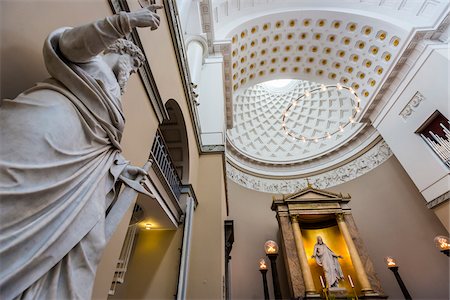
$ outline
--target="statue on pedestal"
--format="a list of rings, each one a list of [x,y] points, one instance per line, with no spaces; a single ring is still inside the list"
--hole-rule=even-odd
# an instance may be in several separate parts
[[[338,287],[339,281],[344,279],[344,276],[341,267],[339,263],[338,258],[342,258],[342,256],[336,254],[325,244],[320,236],[317,237],[317,242],[314,247],[314,251],[312,257],[315,258],[317,264],[322,267],[325,275],[325,277],[328,287]]]
[[[121,38],[128,34],[134,27],[150,27],[153,31],[159,26],[160,18],[155,11],[161,6],[152,5],[134,12],[124,12],[87,25],[74,28],[61,28],[51,33],[44,44],[44,58],[47,69],[52,78],[40,83],[11,100],[5,99],[0,104],[0,295],[3,299],[90,299],[97,266],[106,243],[105,234],[105,216],[116,199],[122,181],[135,188],[140,186],[134,182],[138,175],[146,174],[143,169],[129,165],[121,154],[120,142],[125,123],[120,96],[131,73],[136,72],[145,58],[140,49],[132,43]]]

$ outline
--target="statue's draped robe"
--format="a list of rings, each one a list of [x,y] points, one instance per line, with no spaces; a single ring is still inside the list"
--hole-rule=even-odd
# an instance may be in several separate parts
[[[317,264],[323,268],[325,276],[326,281],[329,287],[337,286],[339,280],[344,278],[342,270],[338,261],[337,255],[330,249],[329,249],[327,245],[323,243],[322,244],[316,243],[314,247],[314,251],[313,256],[315,257]]]
[[[98,55],[101,51],[131,30],[126,14],[120,14],[88,25],[72,29],[64,28],[51,33],[44,46],[44,56],[47,68],[52,78],[26,91],[13,100],[3,100],[0,114],[0,299],[22,298],[39,299],[90,299],[97,264],[105,244],[105,213],[117,194],[117,180],[126,163],[120,153],[119,144],[124,126],[124,119],[120,101],[120,89],[113,73]]]

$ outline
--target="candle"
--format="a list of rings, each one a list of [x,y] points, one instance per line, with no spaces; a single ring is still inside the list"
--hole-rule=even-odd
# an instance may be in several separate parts
[[[322,288],[325,288],[325,286],[322,276],[320,276],[320,280],[321,282]]]
[[[348,277],[351,287],[354,288],[354,285],[352,279],[350,275],[348,275]]]

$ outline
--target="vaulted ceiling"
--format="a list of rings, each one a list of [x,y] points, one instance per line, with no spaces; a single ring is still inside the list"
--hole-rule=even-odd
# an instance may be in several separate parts
[[[378,133],[370,124],[369,114],[377,104],[374,100],[389,78],[417,31],[437,27],[444,17],[442,13],[448,3],[438,0],[406,1],[350,0],[345,1],[313,0],[296,1],[286,0],[211,0],[201,6],[205,30],[212,50],[221,49],[225,63],[225,84],[228,94],[227,112],[233,127],[227,131],[227,158],[235,167],[255,175],[268,176],[301,176],[335,166],[363,152],[379,138]],[[326,90],[309,97],[302,96],[306,92],[324,85],[334,85],[338,83],[349,88],[351,92]],[[292,79],[293,81],[282,89],[274,89],[263,83],[276,79]],[[284,121],[289,105],[296,108],[289,112],[289,118]],[[358,100],[357,111],[352,97]]]

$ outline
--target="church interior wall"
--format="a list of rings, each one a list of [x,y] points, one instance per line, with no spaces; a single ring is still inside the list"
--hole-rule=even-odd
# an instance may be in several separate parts
[[[108,293],[115,274],[117,263],[128,228],[133,211],[133,206],[132,204],[119,224],[117,229],[112,236],[111,239],[103,251],[101,259],[97,269],[92,295],[92,299],[104,299],[108,298]]]
[[[187,297],[189,299],[222,299],[223,295],[224,255],[224,216],[225,190],[223,176],[222,154],[201,155],[198,167],[199,176],[198,181],[201,182],[196,191],[199,203],[195,211],[193,223],[190,258],[190,266],[189,271]]]
[[[1,60],[1,74],[0,78],[1,86],[1,98],[14,98],[21,92],[33,86],[35,82],[41,81],[49,77],[45,67],[42,55],[42,50],[44,42],[49,33],[58,28],[65,26],[71,27],[85,24],[112,13],[107,1],[86,1],[80,2],[68,0],[56,1],[47,0],[37,1],[24,1],[2,0],[0,4],[0,32],[2,42],[0,46]]]
[[[392,105],[387,111],[385,115],[380,116],[381,121],[376,127],[381,134],[426,200],[428,202],[448,191],[449,185],[449,171],[445,165],[421,137],[416,132],[427,119],[437,110],[449,119],[449,108],[448,101],[450,94],[448,87],[448,46],[439,46],[429,45],[422,55],[417,61],[412,71],[398,88],[396,93],[391,101]],[[423,99],[415,106],[411,103],[418,92]],[[401,112],[408,106],[412,108],[412,113],[403,117]]]
[[[327,189],[333,192],[349,193],[352,197],[350,204],[355,221],[385,293],[392,299],[399,299],[403,297],[393,274],[385,267],[384,256],[395,256],[400,267],[399,271],[413,299],[449,299],[448,284],[449,280],[448,267],[448,258],[436,249],[433,240],[436,235],[448,235],[447,231],[433,212],[426,207],[424,199],[396,158],[393,156],[383,164],[362,176],[340,185]],[[248,189],[228,180],[230,211],[229,219],[234,220],[235,232],[235,240],[231,254],[232,292],[233,299],[263,299],[263,292],[261,275],[258,270],[258,259],[264,256],[263,243],[270,238],[280,241],[275,213],[270,210],[273,195]],[[288,296],[285,282],[282,292],[284,297]],[[307,257],[311,256],[312,249],[306,249]],[[280,256],[278,262],[280,274],[282,261]],[[273,285],[269,277],[269,286]],[[286,279],[281,277],[282,283]]]
[[[183,230],[182,226],[177,230],[143,230],[139,231],[126,275],[124,283],[117,286],[115,295],[107,299],[172,299],[177,291],[177,285],[180,257],[180,249],[182,245]]]
[[[440,220],[444,226],[447,230],[448,231],[450,231],[450,220],[449,216],[450,208],[450,202],[448,201],[446,202],[441,204],[431,209],[433,210],[433,211]]]

